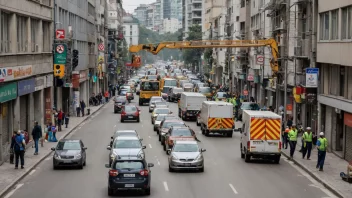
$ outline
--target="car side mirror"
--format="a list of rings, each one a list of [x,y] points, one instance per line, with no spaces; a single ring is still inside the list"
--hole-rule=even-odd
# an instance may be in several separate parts
[[[54,151],[55,151],[55,147],[52,147],[51,150]]]
[[[148,163],[148,167],[154,167],[154,164],[152,163]]]
[[[166,151],[167,155],[170,155],[171,153],[171,149],[169,149]]]
[[[143,138],[140,138],[140,141],[143,141]]]
[[[110,168],[111,167],[110,164],[105,164],[105,168]]]
[[[83,150],[87,150],[87,147],[83,147]]]
[[[107,150],[111,150],[111,146],[107,146]]]
[[[206,149],[201,149],[201,152],[206,152]]]
[[[111,136],[111,139],[113,139],[113,136]]]
[[[173,112],[172,111],[168,114],[172,114]]]
[[[146,149],[146,146],[142,146],[142,149]]]
[[[242,128],[240,128],[238,129],[241,134],[242,134]]]

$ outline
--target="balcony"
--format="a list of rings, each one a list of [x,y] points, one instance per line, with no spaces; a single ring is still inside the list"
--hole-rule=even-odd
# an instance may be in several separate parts
[[[201,11],[202,10],[202,6],[193,6],[192,9],[194,11]]]

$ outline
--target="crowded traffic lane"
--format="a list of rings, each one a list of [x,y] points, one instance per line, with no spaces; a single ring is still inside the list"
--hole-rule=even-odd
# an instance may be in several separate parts
[[[72,135],[72,138],[81,138],[87,148],[87,166],[82,170],[73,169],[53,170],[51,156],[36,168],[36,172],[21,181],[21,187],[13,193],[12,197],[18,198],[37,197],[93,197],[107,197],[107,170],[104,166],[108,161],[108,152],[106,148],[113,133],[118,129],[136,129],[143,139],[143,145],[147,146],[146,152],[147,162],[156,164],[152,169],[151,197],[203,197],[224,197],[260,197],[264,195],[272,197],[310,197],[314,198],[333,197],[324,190],[320,190],[321,186],[307,179],[305,175],[283,160],[279,165],[263,162],[246,163],[240,158],[239,149],[239,134],[235,134],[233,138],[221,137],[206,137],[200,134],[200,130],[194,122],[185,122],[195,130],[201,142],[200,147],[208,150],[204,153],[205,163],[205,173],[189,172],[183,172],[169,173],[167,156],[159,142],[150,122],[150,114],[147,106],[141,107],[141,123],[130,122],[120,123],[120,114],[113,114],[112,103],[102,110],[100,114],[84,125]],[[172,113],[177,114],[177,103],[168,103]],[[123,197],[129,194],[123,193]],[[138,194],[132,192],[132,196]],[[138,101],[137,97],[134,101]]]

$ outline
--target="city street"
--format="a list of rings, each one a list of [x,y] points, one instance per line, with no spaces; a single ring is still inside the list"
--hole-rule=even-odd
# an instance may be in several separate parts
[[[152,169],[151,197],[160,198],[213,198],[217,197],[222,198],[238,197],[243,198],[265,197],[278,198],[295,198],[299,197],[320,198],[336,197],[335,196],[291,162],[282,157],[280,164],[258,161],[246,163],[240,157],[240,136],[236,131],[233,138],[221,137],[204,137],[194,121],[186,123],[197,132],[197,136],[201,141],[200,145],[207,150],[204,154],[205,160],[205,173],[185,172],[168,173],[168,167],[167,156],[163,150],[150,122],[150,115],[147,105],[141,108],[141,123],[129,122],[121,123],[119,114],[113,114],[113,103],[111,102],[100,110],[101,112],[68,137],[82,139],[87,148],[87,165],[83,170],[71,169],[53,170],[52,163],[52,156],[50,156],[18,184],[16,190],[10,192],[6,197],[17,198],[40,197],[60,198],[64,197],[71,198],[77,197],[94,198],[101,198],[108,197],[107,190],[107,183],[108,169],[104,166],[108,161],[108,152],[106,148],[114,131],[121,129],[136,129],[143,139],[143,144],[147,146],[146,153],[147,161],[156,164]],[[170,103],[169,106],[173,114],[177,114],[177,103]],[[124,197],[140,196],[138,193],[122,193]],[[138,96],[132,103],[138,102]]]

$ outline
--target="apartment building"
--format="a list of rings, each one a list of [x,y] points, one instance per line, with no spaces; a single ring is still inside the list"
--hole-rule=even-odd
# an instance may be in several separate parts
[[[147,11],[148,5],[146,4],[141,4],[134,10],[135,16],[135,18],[138,19],[140,25],[146,27],[147,27]]]
[[[138,45],[139,33],[139,31],[138,20],[129,15],[127,15],[123,17],[123,34],[127,43],[128,46],[133,45]]]
[[[182,29],[182,24],[179,23],[181,22],[177,19],[173,18],[169,19],[163,19],[163,21],[161,29],[159,32],[161,34],[169,33],[173,33],[177,32],[181,27]]]
[[[319,0],[317,6],[318,15],[317,24],[317,35],[316,60],[320,71],[319,75],[318,96],[319,113],[318,126],[319,131],[325,131],[326,137],[330,140],[329,149],[336,154],[348,161],[352,161],[352,55],[352,2],[348,0],[341,0],[337,2],[333,2],[328,0]]]
[[[186,34],[187,36],[188,29],[193,25],[201,25],[202,23],[202,0],[183,0],[183,3],[182,1],[184,11],[183,15],[183,19],[182,23],[184,24],[183,27],[184,31]]]
[[[51,112],[53,104],[53,69],[52,42],[54,35],[52,18],[53,0],[42,0],[34,1],[24,0],[22,1],[1,1],[0,4],[0,165],[7,159],[13,131],[22,130],[26,130],[30,131],[33,127],[34,121],[38,121],[42,125],[51,120]]]

